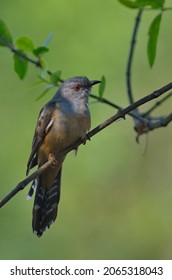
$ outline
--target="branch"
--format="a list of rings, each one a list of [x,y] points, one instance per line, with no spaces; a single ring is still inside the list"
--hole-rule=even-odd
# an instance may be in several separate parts
[[[156,128],[165,127],[172,121],[172,113],[171,113],[165,117],[160,118],[160,119],[153,123],[151,124],[153,125],[149,125],[149,129],[150,131],[156,129]]]
[[[30,58],[23,53],[18,50],[14,47],[15,46],[11,44],[0,35],[0,42],[4,44],[7,47],[14,53],[18,55],[20,57],[35,65],[37,67],[42,68],[41,64],[39,60],[34,60]]]
[[[90,97],[91,97],[102,103],[106,104],[118,110],[122,110],[123,108],[121,106],[117,105],[116,104],[112,102],[107,99],[91,94],[90,93]],[[129,114],[128,115],[140,121],[141,122],[145,123],[149,123],[149,120],[143,116],[136,113],[137,112],[132,111],[127,113]]]
[[[35,60],[29,57],[20,51],[21,50],[16,49],[14,45],[12,44],[11,44],[0,35],[0,42],[4,44],[5,44],[6,48],[7,46],[11,51],[12,52],[16,54],[23,59],[31,63],[37,67],[41,69],[43,69],[42,65],[39,59],[37,60]],[[47,74],[50,75],[52,75],[52,72],[49,70],[47,70]],[[61,79],[58,80],[61,82],[63,82],[63,80]]]
[[[170,92],[170,93],[157,102],[147,111],[143,114],[142,114],[144,117],[149,115],[158,107],[163,103],[169,98],[172,96],[172,92]]]
[[[27,185],[35,179],[41,174],[48,168],[53,165],[54,162],[52,158],[48,158],[50,159],[43,165],[32,174],[24,179],[23,181],[19,182],[17,186],[6,196],[0,201],[0,209],[3,206],[13,197],[20,191],[24,189]]]
[[[143,9],[139,10],[137,15],[133,32],[130,48],[128,60],[126,72],[126,75],[127,91],[130,104],[134,102],[133,94],[132,90],[131,75],[131,71],[133,60],[134,54],[136,43],[136,39],[139,27],[140,21],[142,15]]]
[[[169,94],[169,96],[163,98],[162,101],[157,102],[149,111],[143,114],[139,114],[136,110],[137,109],[136,107],[135,112],[128,112],[129,115],[134,118],[138,122],[135,122],[135,130],[140,133],[139,129],[140,125],[141,124],[142,124],[148,128],[149,127],[150,127],[152,131],[153,127],[157,127],[156,128],[160,127],[154,123],[156,122],[152,123],[152,119],[147,115],[155,109],[155,108],[161,104],[171,96],[171,94]],[[131,86],[131,69],[136,40],[136,36],[137,34],[141,16],[143,10],[140,10],[136,19],[136,21],[133,34],[131,43],[131,47],[129,55],[129,59],[127,67],[127,73],[128,89],[130,93],[130,97],[133,101]],[[0,38],[0,42],[1,42],[7,46],[12,52],[16,54],[20,57],[26,60],[42,70],[43,68],[39,60],[35,60],[29,57],[17,49],[16,49],[14,45],[5,40],[1,35]],[[122,107],[119,106],[104,98],[101,98],[92,94],[90,96],[95,99],[103,103],[111,106],[117,109],[118,110],[122,110]],[[52,73],[50,70],[46,70],[48,75],[52,75]],[[160,124],[161,119],[159,116],[157,119]],[[61,79],[58,81],[62,82],[65,80]],[[143,133],[143,129],[142,131],[141,135]]]
[[[144,104],[156,98],[157,98],[169,90],[172,89],[172,83],[170,83],[151,93],[135,102],[127,107],[123,109],[121,109],[114,115],[93,129],[86,135],[87,139],[90,139],[102,130],[113,123],[114,122],[121,118],[125,118],[126,114],[128,114],[135,109]],[[0,208],[3,206],[13,197],[20,191],[24,189],[27,185],[41,174],[47,170],[47,168],[52,167],[54,163],[54,159],[50,157],[49,160],[36,171],[18,184],[5,198],[0,201]],[[85,141],[81,139],[77,141],[72,145],[71,145],[58,154],[57,159],[56,157],[57,160],[66,154],[73,150],[77,148]],[[166,125],[171,121],[172,121],[172,113],[158,125],[162,127]],[[153,129],[152,127],[151,130]]]

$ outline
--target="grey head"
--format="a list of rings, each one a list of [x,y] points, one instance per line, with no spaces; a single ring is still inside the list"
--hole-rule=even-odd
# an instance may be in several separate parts
[[[90,81],[87,77],[81,76],[77,76],[79,77],[74,77],[67,80],[63,83],[57,92],[54,97],[55,98],[64,97],[62,98],[72,99],[83,100],[87,103],[88,99],[91,89],[92,86],[101,82],[101,81],[96,80],[92,80]]]

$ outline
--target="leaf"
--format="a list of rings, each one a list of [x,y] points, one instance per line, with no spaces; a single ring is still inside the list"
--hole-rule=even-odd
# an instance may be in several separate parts
[[[43,54],[48,52],[50,50],[46,47],[42,46],[39,47],[34,49],[33,52],[35,56],[39,57]]]
[[[138,8],[138,9],[146,7],[146,6],[150,6],[155,9],[162,8],[164,4],[165,0],[134,0],[136,1],[128,0],[118,0],[120,3],[130,8]]]
[[[101,83],[99,85],[99,97],[102,98],[104,93],[106,82],[105,76],[103,75],[101,79]]]
[[[44,83],[44,81],[42,79],[32,85],[30,88],[30,89],[34,89],[40,85]]]
[[[55,86],[51,84],[39,95],[36,99],[37,102],[39,100],[47,94],[49,90],[55,87]]]
[[[148,62],[149,60],[150,67],[152,67],[155,59],[156,53],[157,43],[159,31],[161,19],[162,15],[160,14],[156,16],[152,22],[149,28],[148,35],[149,36],[147,48]]]
[[[137,0],[137,1],[136,3],[138,8],[144,8],[146,6],[150,6],[155,9],[162,8],[164,4],[165,0]]]
[[[49,44],[54,34],[52,31],[47,37],[43,44],[43,47],[48,47]]]
[[[2,39],[3,40],[7,42],[8,45],[8,43],[11,44],[13,43],[12,37],[10,33],[8,28],[2,19],[0,19],[0,36]],[[4,43],[0,41],[0,46],[6,46],[5,42]]]
[[[147,6],[152,6],[152,3],[155,1],[153,0],[136,0],[137,7],[139,8],[143,8]]]
[[[50,82],[55,85],[57,86],[61,75],[61,71],[59,70],[51,74],[50,78]]]
[[[135,2],[131,0],[118,0],[120,3],[130,8],[137,8],[137,6],[136,2]]]
[[[33,42],[29,37],[23,36],[21,37],[19,37],[16,41],[16,47],[21,50],[32,51],[33,51],[34,47],[34,43]]]
[[[28,61],[22,58],[16,54],[14,54],[14,67],[15,71],[18,75],[20,79],[24,79],[25,76],[28,68]]]
[[[153,8],[162,8],[164,6],[165,2],[165,0],[153,0],[152,7]]]

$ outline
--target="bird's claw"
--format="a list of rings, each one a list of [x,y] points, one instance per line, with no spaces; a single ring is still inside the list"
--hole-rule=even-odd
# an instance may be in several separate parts
[[[57,166],[58,162],[55,157],[54,154],[50,153],[49,155],[49,159],[47,160],[49,160],[53,163],[51,165],[53,169],[54,168]]]
[[[90,142],[91,138],[87,135],[83,138],[83,145],[85,145],[88,139]]]

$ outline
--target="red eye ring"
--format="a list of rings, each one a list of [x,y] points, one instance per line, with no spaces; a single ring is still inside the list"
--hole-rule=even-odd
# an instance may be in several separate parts
[[[77,83],[74,87],[75,90],[78,91],[80,90],[80,85],[78,84]]]

